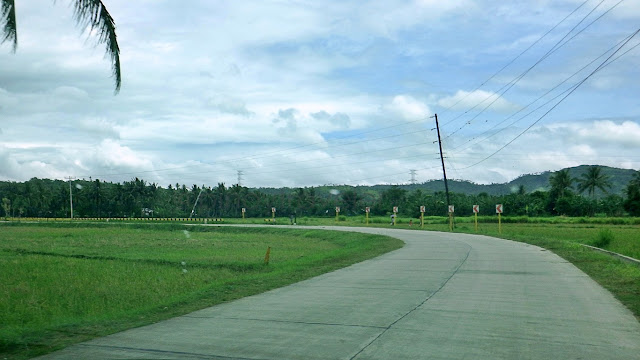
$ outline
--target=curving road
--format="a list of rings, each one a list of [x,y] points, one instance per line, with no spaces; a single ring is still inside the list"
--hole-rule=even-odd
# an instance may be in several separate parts
[[[205,359],[623,359],[640,359],[640,322],[608,292],[571,264],[552,253],[538,247],[484,236],[390,229],[323,227],[331,230],[367,232],[393,236],[407,242],[403,248],[371,260],[286,287],[206,309],[148,326],[127,331],[73,346],[41,358],[46,359],[90,358],[94,360],[120,358]]]

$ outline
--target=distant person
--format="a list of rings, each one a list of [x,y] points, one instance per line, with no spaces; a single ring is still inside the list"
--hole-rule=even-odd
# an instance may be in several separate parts
[[[389,225],[395,225],[396,214],[395,213],[391,215],[391,224]]]
[[[410,219],[409,223],[409,227],[413,226],[412,225],[412,219]]]

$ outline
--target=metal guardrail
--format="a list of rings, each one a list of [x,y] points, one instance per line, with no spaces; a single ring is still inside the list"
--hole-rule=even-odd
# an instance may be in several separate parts
[[[134,217],[86,217],[88,218],[80,217],[71,219],[69,218],[34,218],[30,217],[14,218],[10,217],[5,219],[8,221],[19,221],[58,222],[103,221],[107,222],[112,221],[153,221],[176,222],[200,222],[204,223],[215,222],[224,222],[224,218],[190,218],[174,217],[170,218],[148,217],[132,218]]]

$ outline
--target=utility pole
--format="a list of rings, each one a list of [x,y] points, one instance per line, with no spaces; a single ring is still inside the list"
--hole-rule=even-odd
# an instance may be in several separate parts
[[[65,178],[69,180],[69,187],[70,205],[70,218],[73,219],[73,207],[72,188],[72,180],[76,179],[74,178],[76,177],[69,177],[71,176]]]
[[[437,129],[439,147],[441,160],[442,164],[444,180],[446,193],[447,202],[447,206],[451,205],[450,200],[448,185],[446,174],[445,165],[443,155],[441,139],[437,114],[435,114],[436,129]]]
[[[415,177],[416,175],[417,170],[410,170],[411,180],[410,178],[410,183],[413,185],[415,185],[417,181]]]
[[[197,204],[202,193],[205,189],[205,186],[204,183],[197,197],[191,212],[189,216],[189,218],[190,220],[193,216],[195,212],[195,207],[196,209]]]

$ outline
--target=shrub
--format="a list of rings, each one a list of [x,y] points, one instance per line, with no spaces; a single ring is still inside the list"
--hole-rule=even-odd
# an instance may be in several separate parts
[[[601,248],[605,248],[614,240],[614,236],[612,231],[610,229],[606,228],[607,229],[601,229],[598,234],[596,241],[594,242],[594,246]]]

